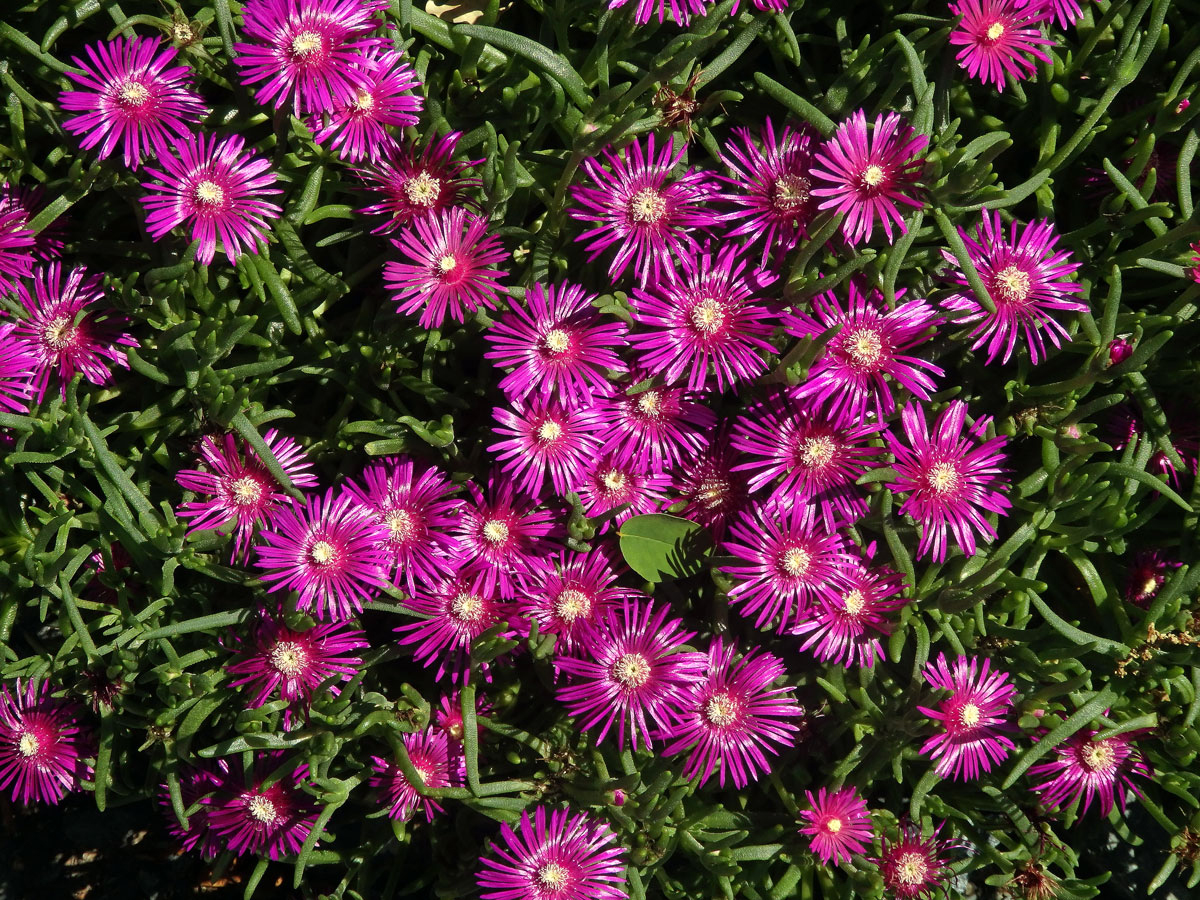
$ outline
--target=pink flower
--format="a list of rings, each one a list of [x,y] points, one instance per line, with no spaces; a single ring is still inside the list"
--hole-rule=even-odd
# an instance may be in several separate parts
[[[811,191],[814,196],[822,198],[819,209],[831,209],[846,215],[841,232],[851,245],[860,245],[870,238],[876,219],[881,220],[887,239],[891,244],[893,221],[903,235],[907,230],[896,204],[901,203],[920,209],[923,203],[906,195],[905,190],[916,186],[925,161],[920,155],[929,142],[926,136],[915,134],[896,112],[876,116],[872,133],[868,135],[865,112],[860,109],[838,127],[833,137],[826,141],[817,152],[812,172],[818,186]]]
[[[514,411],[498,408],[493,411],[499,425],[493,431],[504,439],[488,446],[505,473],[514,480],[517,489],[531,496],[540,495],[548,472],[555,491],[560,497],[580,485],[587,462],[594,457],[598,448],[595,419],[590,410],[560,406],[557,402],[537,398],[527,407],[517,406]]]
[[[28,410],[30,402],[36,392],[34,381],[39,365],[39,360],[32,346],[15,335],[15,323],[0,324],[0,411],[22,413]]]
[[[810,618],[794,626],[792,634],[810,635],[800,649],[810,650],[816,658],[824,662],[834,662],[848,669],[853,665],[869,668],[884,657],[880,636],[891,634],[892,624],[887,615],[905,606],[908,601],[899,595],[904,588],[902,576],[885,568],[868,569],[857,564],[841,571],[837,588],[833,596],[822,596],[820,605]]]
[[[36,245],[36,236],[28,228],[28,216],[22,209],[0,208],[0,295],[7,295],[16,285],[18,278],[31,276],[33,270],[34,258],[33,249]]]
[[[480,185],[480,178],[462,178],[464,171],[484,160],[452,162],[452,158],[458,141],[463,135],[459,132],[452,132],[428,142],[419,155],[414,144],[392,149],[378,164],[354,172],[368,187],[383,196],[379,201],[357,210],[363,214],[388,216],[388,220],[375,227],[371,233],[390,232],[417,219],[462,204],[464,188]]]
[[[1058,26],[1065,30],[1082,16],[1083,10],[1075,0],[1041,0],[1044,15],[1048,21],[1052,19],[1057,21]],[[1184,109],[1188,101],[1184,100]]]
[[[1167,559],[1161,551],[1140,551],[1134,555],[1133,562],[1126,579],[1124,595],[1128,601],[1143,609],[1149,609],[1152,601],[1161,588],[1171,570],[1180,568],[1181,562]]]
[[[69,792],[79,789],[80,779],[91,771],[80,758],[87,753],[78,722],[80,708],[72,701],[50,698],[50,682],[43,682],[40,689],[35,682],[17,679],[12,692],[6,683],[0,691],[0,790],[11,788],[11,801],[27,805],[35,801],[56,804]]]
[[[402,626],[394,630],[405,636],[400,641],[401,645],[417,645],[413,657],[427,668],[441,655],[436,678],[440,680],[447,672],[456,679],[465,672],[464,664],[472,642],[484,632],[505,620],[509,610],[497,592],[495,584],[489,584],[483,571],[469,568],[453,574],[406,601],[407,609],[423,617],[421,621]]]
[[[667,8],[669,8],[673,19],[678,25],[686,26],[692,15],[703,16],[707,11],[707,0],[638,0],[633,21],[637,24],[647,24],[656,13],[659,24],[665,21]],[[623,7],[629,0],[609,0],[609,10]]]
[[[447,736],[428,727],[424,732],[404,734],[402,740],[409,760],[421,779],[426,790],[461,786],[465,779],[465,766],[461,752],[451,751]],[[371,758],[375,774],[368,783],[380,791],[389,807],[389,817],[398,820],[408,820],[418,808],[422,809],[427,821],[432,822],[434,811],[443,812],[442,807],[434,800],[423,795],[408,779],[398,764],[376,756]]]
[[[212,263],[219,238],[226,256],[232,264],[245,252],[257,253],[257,243],[266,239],[268,220],[278,218],[282,208],[262,198],[282,192],[273,186],[277,177],[270,170],[270,161],[252,151],[243,153],[244,142],[241,135],[232,135],[219,142],[216,135],[199,134],[176,144],[180,156],[161,154],[158,161],[161,169],[147,167],[146,172],[158,179],[160,183],[142,183],[143,187],[152,193],[140,199],[147,209],[146,228],[155,240],[160,239],[175,227],[191,222],[191,240],[199,242],[195,258],[204,265]]]
[[[519,607],[522,615],[538,626],[539,634],[554,634],[558,636],[557,652],[570,652],[576,649],[594,627],[603,620],[610,608],[634,596],[633,592],[619,585],[612,561],[602,547],[583,553],[560,551],[556,559],[545,561],[531,571],[525,580]]]
[[[708,528],[714,539],[720,540],[729,522],[745,507],[748,497],[745,478],[733,472],[739,456],[730,448],[727,438],[719,433],[713,443],[698,457],[685,462],[676,478],[676,487],[686,502],[682,515]]]
[[[0,294],[6,293],[10,288],[4,278],[6,259],[5,245],[11,241],[13,246],[30,246],[28,225],[45,207],[44,199],[45,191],[41,186],[22,186],[5,182],[0,187]],[[64,247],[64,217],[60,216],[31,238],[33,255],[39,260],[46,262],[61,258]],[[28,275],[32,272],[27,265],[13,274]],[[9,218],[9,213],[18,213],[21,218]],[[20,257],[26,256],[27,252],[18,251]]]
[[[82,113],[64,121],[63,126],[72,133],[85,135],[80,143],[84,150],[99,145],[98,158],[106,159],[120,144],[126,166],[135,170],[141,161],[153,153],[160,157],[168,157],[173,146],[192,137],[190,126],[198,122],[207,112],[202,99],[191,87],[190,69],[183,65],[168,67],[179,51],[173,46],[164,46],[158,37],[121,37],[85,47],[89,62],[73,57],[73,61],[83,72],[67,71],[67,75],[85,90],[61,91],[59,101],[64,110]]]
[[[1071,738],[1053,748],[1056,757],[1053,761],[1032,767],[1029,771],[1031,777],[1047,776],[1046,780],[1033,786],[1045,806],[1054,809],[1082,800],[1081,813],[1086,813],[1093,800],[1097,798],[1101,815],[1108,816],[1116,801],[1124,811],[1126,790],[1132,790],[1140,797],[1141,791],[1133,781],[1133,777],[1149,778],[1153,774],[1132,742],[1130,733],[1121,733],[1105,739],[1095,739],[1097,731],[1085,728],[1075,733]]]
[[[217,795],[211,800],[208,817],[213,839],[220,848],[230,850],[237,855],[264,853],[274,861],[298,853],[316,822],[318,811],[315,801],[300,788],[309,778],[308,767],[303,764],[289,768],[281,752],[259,755],[248,778],[241,773],[224,775]]]
[[[938,826],[930,836],[924,837],[918,827],[906,822],[902,824],[899,840],[890,844],[887,837],[883,837],[881,857],[875,860],[880,869],[885,888],[898,900],[929,900],[945,890],[944,880],[950,875],[947,852],[959,846],[956,842],[937,837],[945,823]]]
[[[801,819],[806,823],[800,829],[801,833],[811,837],[810,848],[827,866],[833,863],[850,862],[853,853],[865,853],[872,841],[874,833],[867,804],[852,786],[828,793],[823,786],[815,798],[811,791],[804,792],[810,808],[800,812]]]
[[[214,859],[224,848],[224,844],[212,832],[210,820],[214,793],[219,790],[229,771],[228,763],[219,758],[215,764],[219,771],[206,767],[185,766],[179,777],[180,798],[184,810],[193,810],[187,816],[186,826],[178,820],[173,808],[169,785],[160,785],[159,800],[164,809],[169,831],[179,842],[185,851],[195,850],[206,859]]]
[[[577,490],[583,506],[583,514],[589,518],[608,517],[619,526],[633,516],[656,512],[667,504],[666,494],[671,484],[669,476],[660,472],[647,471],[645,465],[636,463],[628,455],[608,454],[597,459],[585,471]],[[610,522],[606,519],[600,526],[598,533],[603,535],[608,529]]]
[[[1016,692],[1008,673],[990,669],[990,660],[984,659],[981,667],[977,658],[962,656],[956,658],[951,668],[943,653],[935,661],[925,664],[924,675],[926,681],[935,688],[952,693],[936,710],[920,706],[918,710],[934,720],[943,723],[944,731],[926,741],[920,751],[938,761],[934,770],[943,778],[975,780],[1004,760],[1015,744],[1001,732],[1012,729],[1007,720]]]
[[[602,452],[628,457],[631,462],[657,470],[679,464],[698,455],[707,445],[707,436],[716,426],[716,415],[699,402],[701,394],[676,387],[652,386],[639,389],[645,380],[644,373],[635,372],[615,397],[600,399],[594,409],[601,428],[599,439],[602,443]]]
[[[960,0],[948,3],[951,13],[962,18],[957,27],[950,32],[950,44],[961,48],[956,55],[960,67],[986,84],[993,83],[1000,92],[1004,89],[1006,73],[1018,81],[1031,76],[1036,72],[1036,66],[1029,57],[1048,63],[1052,60],[1038,47],[1053,46],[1054,41],[1044,37],[1039,25],[1050,17],[1051,13],[1042,2],[1028,2],[1024,0]]]
[[[337,101],[326,117],[315,115],[312,123],[313,139],[321,144],[332,139],[330,146],[342,159],[353,163],[365,158],[374,161],[396,148],[395,140],[388,131],[388,127],[401,128],[418,124],[418,115],[424,104],[424,97],[410,92],[422,86],[415,72],[398,51],[374,50],[363,56],[359,63],[358,80],[353,99]]]

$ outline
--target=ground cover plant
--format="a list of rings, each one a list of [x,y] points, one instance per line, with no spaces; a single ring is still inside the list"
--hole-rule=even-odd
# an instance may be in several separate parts
[[[1200,884],[1200,638],[1196,397],[1200,239],[1192,189],[1200,24],[1170,0],[992,0],[820,3],[759,0],[416,6],[406,0],[264,0],[163,3],[29,2],[0,16],[0,166],[0,809],[12,896],[33,895],[55,848],[18,840],[76,816],[104,825],[133,814],[193,882],[99,888],[94,896],[185,896],[200,890],[266,897],[692,898],[1189,896]]]

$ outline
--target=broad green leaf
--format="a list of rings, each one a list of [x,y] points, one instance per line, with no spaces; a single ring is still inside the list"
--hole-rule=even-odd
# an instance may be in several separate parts
[[[647,514],[633,517],[625,522],[618,531],[621,550],[627,564],[636,572],[650,582],[658,582],[667,578],[683,578],[700,573],[711,550],[711,543],[704,529],[698,524],[682,518],[665,514]]]

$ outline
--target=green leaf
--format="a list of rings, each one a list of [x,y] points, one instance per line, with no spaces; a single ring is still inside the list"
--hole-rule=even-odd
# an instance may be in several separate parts
[[[677,579],[692,576],[700,573],[711,550],[711,543],[705,530],[698,524],[682,518],[665,514],[647,514],[633,517],[625,522],[618,531],[621,550],[627,564],[649,582],[656,583],[663,580],[664,576]]]
[[[590,107],[592,98],[587,86],[579,74],[564,57],[541,44],[520,35],[497,28],[485,26],[461,25],[454,29],[458,33],[481,40],[498,48],[524,57],[558,81],[574,103],[583,111]]]
[[[1110,688],[1105,688],[1092,695],[1090,699],[1071,716],[1051,731],[1023,753],[1001,786],[1003,790],[1008,790],[1039,758],[1086,726],[1112,704],[1118,695]]]

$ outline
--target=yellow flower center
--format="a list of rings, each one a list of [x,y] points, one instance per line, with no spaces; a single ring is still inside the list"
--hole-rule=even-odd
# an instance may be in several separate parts
[[[145,104],[150,98],[150,91],[143,83],[131,80],[122,85],[118,91],[118,99],[124,106],[139,107]]]
[[[635,689],[641,687],[649,680],[651,669],[649,663],[641,653],[629,653],[620,657],[613,667],[612,674],[615,680],[624,687],[628,689]]]
[[[662,399],[660,393],[656,390],[647,390],[639,396],[637,403],[639,411],[645,415],[650,416],[656,416],[661,413],[662,407]]]
[[[981,711],[978,705],[971,703],[967,703],[962,708],[960,714],[960,719],[962,724],[967,727],[974,727],[979,724],[981,717]]]
[[[1137,595],[1138,598],[1143,599],[1150,598],[1157,592],[1159,585],[1157,578],[1151,575],[1143,584],[1140,591]]]
[[[1015,266],[1008,266],[996,274],[996,284],[997,292],[1005,302],[1017,304],[1025,302],[1029,298],[1031,291],[1031,279],[1029,274]]]
[[[800,460],[802,465],[807,468],[823,468],[829,465],[833,459],[836,449],[836,443],[828,436],[820,435],[807,438],[800,444]]]
[[[717,299],[710,297],[704,297],[692,310],[690,316],[691,323],[699,331],[705,334],[712,334],[721,329],[725,322],[727,316],[725,308]]]
[[[65,316],[57,316],[43,328],[42,336],[44,343],[53,349],[59,351],[66,349],[75,341],[77,330],[73,320]]]
[[[825,824],[826,830],[834,834],[839,833],[843,827],[843,823],[841,819],[836,817],[831,817]]]
[[[863,171],[862,178],[864,185],[871,187],[876,187],[884,181],[885,175],[883,168],[878,165],[872,164]]]
[[[34,756],[40,751],[40,743],[36,735],[30,732],[26,731],[21,733],[18,739],[18,751],[22,757],[29,758]]]
[[[561,329],[553,329],[544,336],[543,341],[545,347],[551,354],[555,355],[560,354],[568,350],[570,346],[570,337],[568,333]]]
[[[320,566],[328,565],[334,558],[336,551],[334,546],[326,540],[319,540],[312,545],[309,555],[312,562]]]
[[[793,174],[785,174],[774,182],[772,196],[772,200],[775,210],[786,213],[795,211],[810,199],[810,182],[806,179]]]
[[[360,112],[369,112],[375,107],[375,98],[370,92],[359,89],[352,104],[353,109]]]
[[[1005,28],[1003,24],[999,22],[995,22],[987,29],[986,36],[989,41],[996,41],[1004,34]]]
[[[709,698],[704,704],[703,713],[706,720],[711,724],[718,727],[726,727],[734,723],[738,717],[740,706],[736,698],[727,692],[718,692]]]
[[[398,509],[388,512],[384,518],[384,523],[388,526],[391,539],[398,542],[408,540],[415,532],[415,523],[411,514],[407,511]]]
[[[851,334],[844,347],[851,360],[860,368],[866,370],[873,370],[879,363],[882,355],[883,347],[881,336],[878,332],[872,329],[861,329]]]
[[[497,520],[490,520],[483,525],[482,532],[484,539],[493,544],[499,544],[505,542],[509,537],[509,528],[503,521]]]
[[[557,616],[565,622],[571,623],[589,615],[592,609],[592,600],[587,594],[577,589],[567,588],[560,592],[554,602],[554,609]]]
[[[956,466],[951,462],[943,462],[934,465],[927,474],[926,479],[928,485],[935,493],[942,495],[952,492],[960,485],[960,474]]]
[[[211,207],[219,205],[225,201],[225,191],[220,185],[211,180],[203,180],[194,187],[194,199],[197,204],[203,207]]]
[[[1081,750],[1080,755],[1083,765],[1091,771],[1096,772],[1109,769],[1113,765],[1115,758],[1115,752],[1112,746],[1112,742],[1108,740],[1088,742]]]
[[[439,271],[442,275],[446,275],[453,271],[457,265],[457,261],[453,255],[447,254],[439,258],[437,265]]]
[[[451,614],[460,621],[469,623],[476,622],[480,619],[483,613],[484,605],[483,598],[477,594],[467,591],[456,594],[451,603]]]
[[[560,864],[551,862],[539,868],[536,874],[537,881],[542,888],[549,891],[559,891],[568,884],[570,877],[568,870]]]
[[[291,47],[293,55],[303,60],[318,52],[322,46],[322,38],[320,33],[311,30],[298,33],[292,38]]]
[[[553,420],[547,420],[540,425],[537,432],[539,439],[548,443],[557,441],[563,437],[564,430],[561,424]]]
[[[269,654],[269,661],[273,668],[287,676],[294,676],[302,672],[307,663],[307,655],[302,645],[292,641],[279,641],[271,650]]]
[[[441,182],[427,172],[423,171],[405,181],[403,189],[408,200],[415,205],[427,207],[433,206],[441,195]]]
[[[652,188],[643,188],[634,194],[630,202],[630,215],[636,223],[653,224],[661,220],[666,212],[666,200],[659,192]]]
[[[851,589],[843,598],[843,603],[845,612],[852,616],[857,616],[862,612],[866,604],[866,598],[864,593],[858,589]]]
[[[233,481],[230,490],[234,504],[240,506],[247,506],[255,504],[261,499],[263,492],[263,487],[259,481],[250,476],[243,476]]]
[[[898,880],[902,883],[911,885],[920,884],[924,882],[928,873],[928,861],[923,854],[916,852],[906,852],[899,857],[896,868]]]
[[[793,577],[800,577],[807,573],[811,564],[811,555],[803,549],[798,547],[789,548],[783,555],[782,562],[784,572]]]
[[[616,469],[610,469],[602,475],[602,482],[606,489],[610,491],[618,491],[623,489],[626,485],[627,481],[627,477],[625,473]]]
[[[278,819],[278,813],[270,799],[262,795],[255,795],[249,801],[247,805],[248,810],[251,816],[258,821],[265,824],[270,824],[274,822]]]

